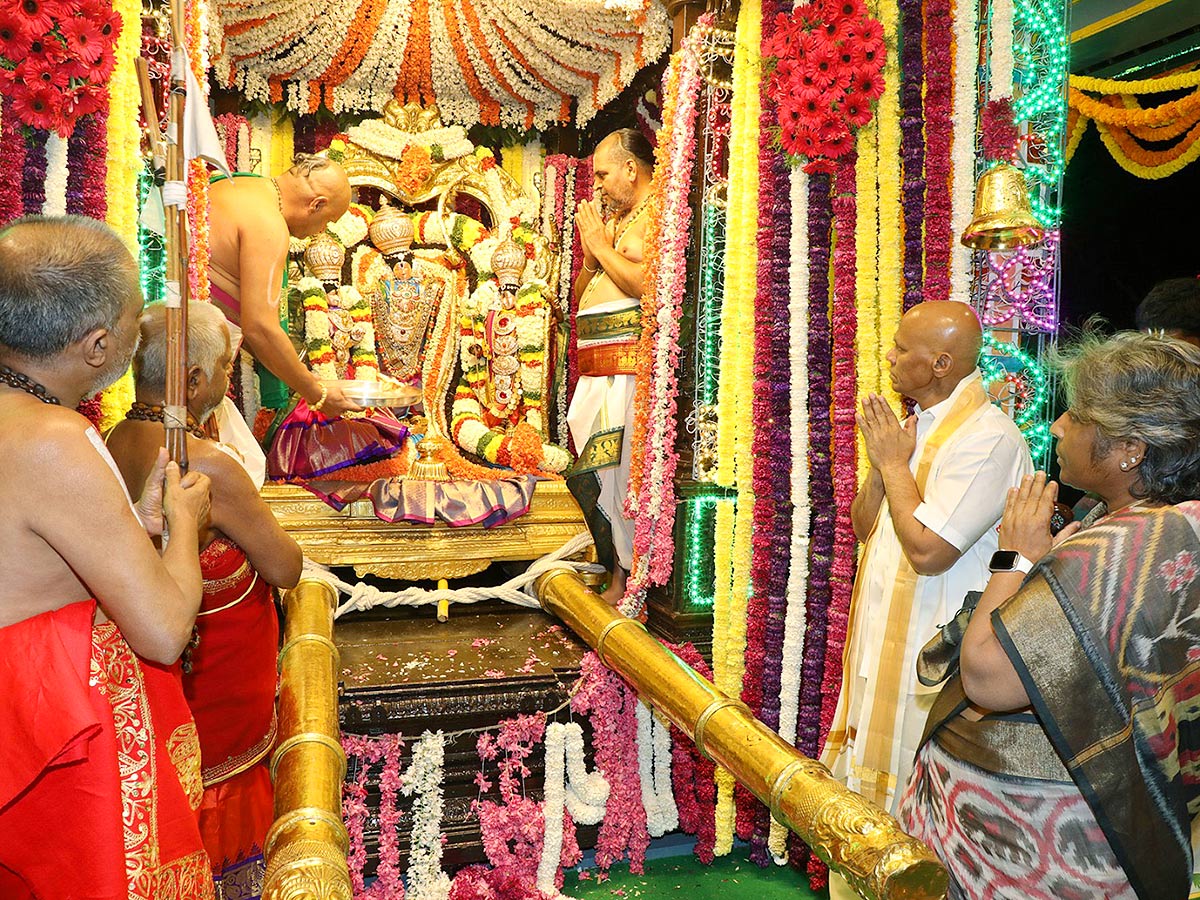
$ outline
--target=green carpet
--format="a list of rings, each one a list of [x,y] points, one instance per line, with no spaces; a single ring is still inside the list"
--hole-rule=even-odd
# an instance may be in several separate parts
[[[743,856],[739,857],[736,847],[733,855],[716,859],[711,866],[703,866],[692,857],[678,856],[647,861],[644,875],[631,875],[626,864],[614,865],[607,882],[597,883],[594,879],[596,869],[584,872],[590,878],[580,881],[576,872],[567,871],[563,893],[577,900],[592,898],[596,900],[630,900],[666,898],[685,898],[689,900],[714,900],[735,897],[745,897],[762,900],[827,900],[827,891],[814,892],[809,888],[807,878],[789,867],[772,865],[762,870]]]

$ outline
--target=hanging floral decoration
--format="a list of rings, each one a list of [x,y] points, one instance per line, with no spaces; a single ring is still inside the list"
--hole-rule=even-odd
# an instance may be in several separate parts
[[[855,133],[873,117],[873,105],[884,92],[883,69],[887,53],[881,23],[869,15],[863,0],[816,0],[776,16],[773,31],[763,46],[764,58],[773,63],[766,79],[766,93],[778,106],[779,141],[786,153],[805,162],[806,172],[832,172],[834,162],[853,150]]]
[[[5,0],[0,5],[0,87],[12,100],[12,113],[26,126],[53,132],[66,139],[80,117],[101,110],[108,102],[107,82],[116,63],[115,47],[124,23],[111,4],[96,0],[67,3],[60,0]]]
[[[539,128],[573,119],[582,126],[628,85],[637,71],[657,59],[670,45],[670,21],[661,3],[646,4],[630,18],[628,9],[611,7],[602,0],[538,0],[516,5],[507,0],[467,0],[455,4],[441,0],[341,0],[325,5],[294,5],[270,15],[254,0],[217,0],[214,33],[214,64],[219,80],[241,89],[252,101],[283,102],[295,113],[313,113],[322,105],[334,112],[381,109],[390,98],[438,106],[445,121]]]

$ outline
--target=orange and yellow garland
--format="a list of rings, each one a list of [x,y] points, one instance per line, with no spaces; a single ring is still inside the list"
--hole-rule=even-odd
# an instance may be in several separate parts
[[[1104,144],[1115,161],[1129,173],[1143,179],[1160,179],[1174,174],[1200,157],[1200,72],[1188,72],[1134,82],[1123,82],[1072,76],[1069,94],[1066,159],[1071,160],[1090,123],[1094,122]],[[1137,100],[1134,94],[1152,94],[1181,90],[1191,88],[1191,92],[1177,99],[1145,108]],[[1170,146],[1154,150],[1143,146],[1143,142],[1163,144],[1173,141]],[[1098,99],[1084,92],[1103,93]]]

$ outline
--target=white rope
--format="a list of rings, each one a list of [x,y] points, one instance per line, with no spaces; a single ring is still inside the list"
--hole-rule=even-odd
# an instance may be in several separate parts
[[[415,586],[396,592],[385,592],[362,582],[352,585],[339,579],[326,567],[305,558],[303,577],[317,579],[326,583],[340,596],[345,594],[348,598],[338,606],[334,614],[335,619],[347,613],[367,610],[377,607],[418,606],[446,601],[465,604],[494,599],[498,599],[528,608],[541,608],[533,592],[533,584],[539,576],[550,569],[567,567],[580,571],[591,571],[597,568],[595,564],[565,559],[580,552],[593,543],[591,535],[585,531],[575,536],[557,550],[533,562],[524,573],[499,586],[431,590]]]

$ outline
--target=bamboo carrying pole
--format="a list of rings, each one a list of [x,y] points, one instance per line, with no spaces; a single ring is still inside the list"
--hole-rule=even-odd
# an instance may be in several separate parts
[[[270,762],[274,791],[274,821],[263,844],[266,867],[263,900],[350,900],[352,891],[346,859],[349,842],[341,811],[341,787],[346,771],[346,758],[339,739],[338,706],[338,652],[332,638],[336,595],[328,583],[306,578],[284,596],[285,625],[283,645],[279,655],[281,682],[278,709],[278,740]]]
[[[188,253],[186,215],[186,163],[183,144],[183,121],[186,98],[186,55],[182,49],[185,36],[182,0],[172,0],[170,17],[173,47],[166,141],[166,180],[163,186],[163,199],[166,216],[166,383],[163,421],[166,431],[166,445],[171,459],[179,464],[181,471],[186,471],[188,465],[186,441],[187,433],[186,385],[188,284],[187,269]]]
[[[727,697],[667,649],[634,620],[622,616],[582,583],[575,571],[561,567],[543,574],[534,585],[543,608],[563,621],[599,654],[601,661],[625,678],[641,697],[692,738],[701,751],[727,770],[771,810],[773,816],[801,837],[826,864],[843,875],[860,894],[872,900],[935,900],[946,895],[949,875],[927,846],[904,834],[894,819],[832,778],[825,767],[803,755],[756,719],[743,702]]]

